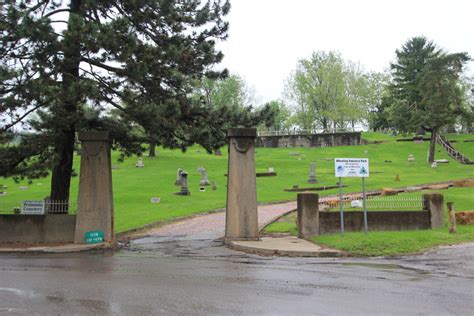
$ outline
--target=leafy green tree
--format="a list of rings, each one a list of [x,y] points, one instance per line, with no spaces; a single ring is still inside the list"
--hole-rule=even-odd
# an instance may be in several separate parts
[[[296,69],[287,82],[286,91],[287,96],[293,103],[296,120],[303,129],[321,129],[326,132],[339,129],[347,129],[350,125],[354,129],[356,124],[367,120],[369,105],[373,98],[373,90],[370,84],[370,76],[364,72],[360,65],[348,61],[344,61],[338,53],[330,51],[331,52],[314,52],[309,59],[303,59],[298,62]]]
[[[429,156],[429,163],[434,161],[436,139],[440,129],[454,123],[456,119],[462,112],[463,94],[459,80],[463,65],[470,59],[466,53],[448,54],[436,48],[434,44],[423,37],[415,37],[405,43],[401,50],[397,50],[397,62],[392,65],[393,82],[390,87],[391,97],[393,103],[390,107],[390,119],[393,125],[402,131],[409,132],[414,132],[421,128],[431,133],[431,138]]]
[[[386,110],[391,104],[388,98],[389,93],[388,90],[389,78],[391,77],[386,73],[375,73],[377,72],[368,74],[368,88],[369,92],[368,107],[368,124],[370,129],[375,131],[390,127],[388,119],[388,114]]]
[[[343,98],[344,88],[343,72],[344,70],[343,61],[339,54],[334,52],[314,52],[309,59],[303,59],[298,62],[296,70],[289,80],[288,85],[288,93],[291,99],[295,101],[297,105],[295,109],[300,124],[303,129],[308,129],[321,128],[326,132],[330,130],[332,120],[336,121],[341,111],[337,111],[336,106],[341,104]]]
[[[16,126],[33,131],[21,139],[20,145],[0,147],[0,176],[42,177],[52,168],[51,199],[68,200],[76,131],[83,126],[93,126],[97,129],[110,129],[118,145],[133,147],[134,142],[126,129],[129,119],[138,122],[148,130],[154,130],[163,145],[182,148],[194,142],[202,142],[210,146],[208,139],[199,139],[193,130],[203,131],[211,116],[204,107],[191,101],[189,97],[192,87],[189,83],[190,79],[198,79],[204,76],[216,77],[221,74],[209,70],[211,66],[221,61],[224,55],[215,49],[215,42],[227,38],[228,23],[222,19],[230,9],[228,1],[213,1],[141,0],[131,1],[109,0],[31,1],[19,0],[6,2],[0,9],[0,82],[1,140]],[[92,123],[84,113],[83,103],[100,111]],[[108,114],[111,108],[119,109],[124,115],[122,120],[116,120]]]
[[[268,127],[269,130],[276,131],[288,131],[294,123],[292,114],[290,110],[286,104],[281,100],[273,100],[266,103],[267,106],[270,107],[275,114],[274,121],[272,125]]]

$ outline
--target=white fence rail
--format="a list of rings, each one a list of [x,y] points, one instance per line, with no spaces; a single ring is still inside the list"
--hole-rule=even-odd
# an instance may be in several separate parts
[[[71,214],[75,214],[77,211],[77,204],[66,200],[44,200],[44,214],[62,214],[66,213]],[[22,201],[16,201],[14,202],[0,202],[0,214],[22,214]]]
[[[390,211],[418,211],[423,209],[423,197],[420,195],[411,195],[407,196],[366,196],[366,206],[367,210],[381,211],[385,210]],[[363,210],[363,199],[361,194],[344,196],[342,202],[342,207],[344,211],[348,211]],[[320,210],[333,211],[339,211],[341,202],[338,197],[333,197],[329,198],[324,198],[320,199]]]

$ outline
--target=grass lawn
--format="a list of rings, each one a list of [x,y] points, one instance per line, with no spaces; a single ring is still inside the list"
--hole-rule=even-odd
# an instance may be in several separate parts
[[[338,234],[317,236],[312,238],[315,243],[343,250],[357,256],[392,256],[423,251],[435,246],[455,244],[474,240],[474,225],[457,225],[457,234],[450,234],[446,227],[439,228],[431,230],[397,231],[370,232],[366,235],[363,233],[345,233],[344,236]]]
[[[168,150],[158,149],[158,155],[154,160],[144,156],[145,168],[135,168],[136,157],[128,158],[122,163],[116,163],[117,154],[113,153],[113,163],[119,168],[113,170],[113,181],[115,212],[115,226],[116,232],[124,231],[151,223],[225,207],[226,192],[227,148],[222,148],[223,156],[208,155],[202,148],[196,146],[183,153],[178,150]],[[265,177],[257,178],[257,195],[259,202],[294,200],[297,194],[282,191],[295,185],[306,187],[335,185],[337,180],[334,176],[334,157],[365,157],[370,159],[370,177],[366,182],[368,189],[378,189],[384,187],[393,187],[474,177],[474,165],[466,166],[453,161],[442,151],[437,153],[437,158],[445,158],[450,160],[450,164],[441,164],[434,170],[425,162],[429,143],[417,144],[409,142],[396,142],[394,137],[378,133],[364,133],[363,137],[373,140],[385,140],[382,144],[375,145],[311,148],[257,148],[256,153],[257,172],[267,171],[270,166],[279,174],[275,177]],[[32,184],[23,183],[14,183],[12,179],[2,179],[0,183],[8,186],[7,195],[0,197],[0,212],[4,208],[26,199],[42,199],[49,194],[50,178],[35,180]],[[188,179],[191,196],[178,196],[173,194],[180,189],[174,185],[177,168],[182,168],[189,172]],[[199,192],[199,183],[200,175],[196,169],[202,165],[208,172],[210,181],[215,181],[218,189],[214,192],[208,187],[205,192]],[[316,172],[319,183],[315,185],[308,185],[309,165],[313,160],[316,164]],[[360,179],[349,179],[343,183],[348,185],[344,192],[361,191]],[[75,200],[77,196],[78,176],[72,179],[71,200]],[[320,192],[321,196],[337,194],[337,189]],[[406,161],[408,154],[413,154],[416,160],[413,164]],[[160,204],[154,204],[150,202],[151,197],[161,197]],[[74,165],[78,173],[80,156],[75,156]],[[400,175],[401,182],[394,182],[395,174]],[[20,190],[18,187],[28,185],[28,190]]]

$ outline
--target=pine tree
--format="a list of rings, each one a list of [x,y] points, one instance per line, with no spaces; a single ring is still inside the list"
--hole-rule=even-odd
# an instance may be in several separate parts
[[[437,48],[435,44],[424,37],[414,37],[406,42],[401,49],[396,51],[397,61],[391,65],[393,82],[389,86],[389,94],[386,98],[391,104],[389,108],[391,124],[403,132],[416,132],[421,128],[431,134],[429,162],[433,162],[437,134],[442,127],[453,123],[456,116],[460,114],[462,92],[459,88],[459,78],[463,65],[470,59],[466,53],[449,54]]]
[[[161,144],[173,147],[184,147],[194,142],[209,142],[192,136],[194,129],[203,129],[210,118],[204,107],[188,98],[192,88],[189,82],[206,76],[216,77],[222,74],[210,70],[211,66],[221,61],[224,55],[215,48],[216,41],[227,38],[228,23],[222,19],[230,9],[228,1],[135,0],[131,1],[110,0],[30,1],[8,1],[0,10],[0,79],[1,143],[0,150],[0,175],[35,178],[43,176],[52,168],[51,199],[68,200],[76,132],[82,128],[110,129],[116,141],[128,153],[139,151],[140,137],[131,133],[133,122],[139,122],[146,130],[156,130]],[[12,138],[14,128],[23,133],[19,144],[8,143]],[[110,108],[118,109],[122,116],[111,116]],[[88,109],[93,109],[97,115],[91,115]]]

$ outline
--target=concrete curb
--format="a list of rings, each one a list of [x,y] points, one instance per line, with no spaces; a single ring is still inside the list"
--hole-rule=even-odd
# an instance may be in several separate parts
[[[105,243],[89,244],[73,244],[42,246],[32,246],[26,247],[11,245],[13,247],[7,247],[4,245],[0,245],[0,253],[64,253],[79,252],[92,250],[111,249],[115,249],[113,244],[103,242]]]
[[[228,241],[227,246],[231,249],[247,253],[268,256],[304,257],[330,257],[330,258],[347,256],[347,254],[339,250],[323,248],[306,240],[300,239],[293,236],[287,237],[262,237],[260,241]]]

